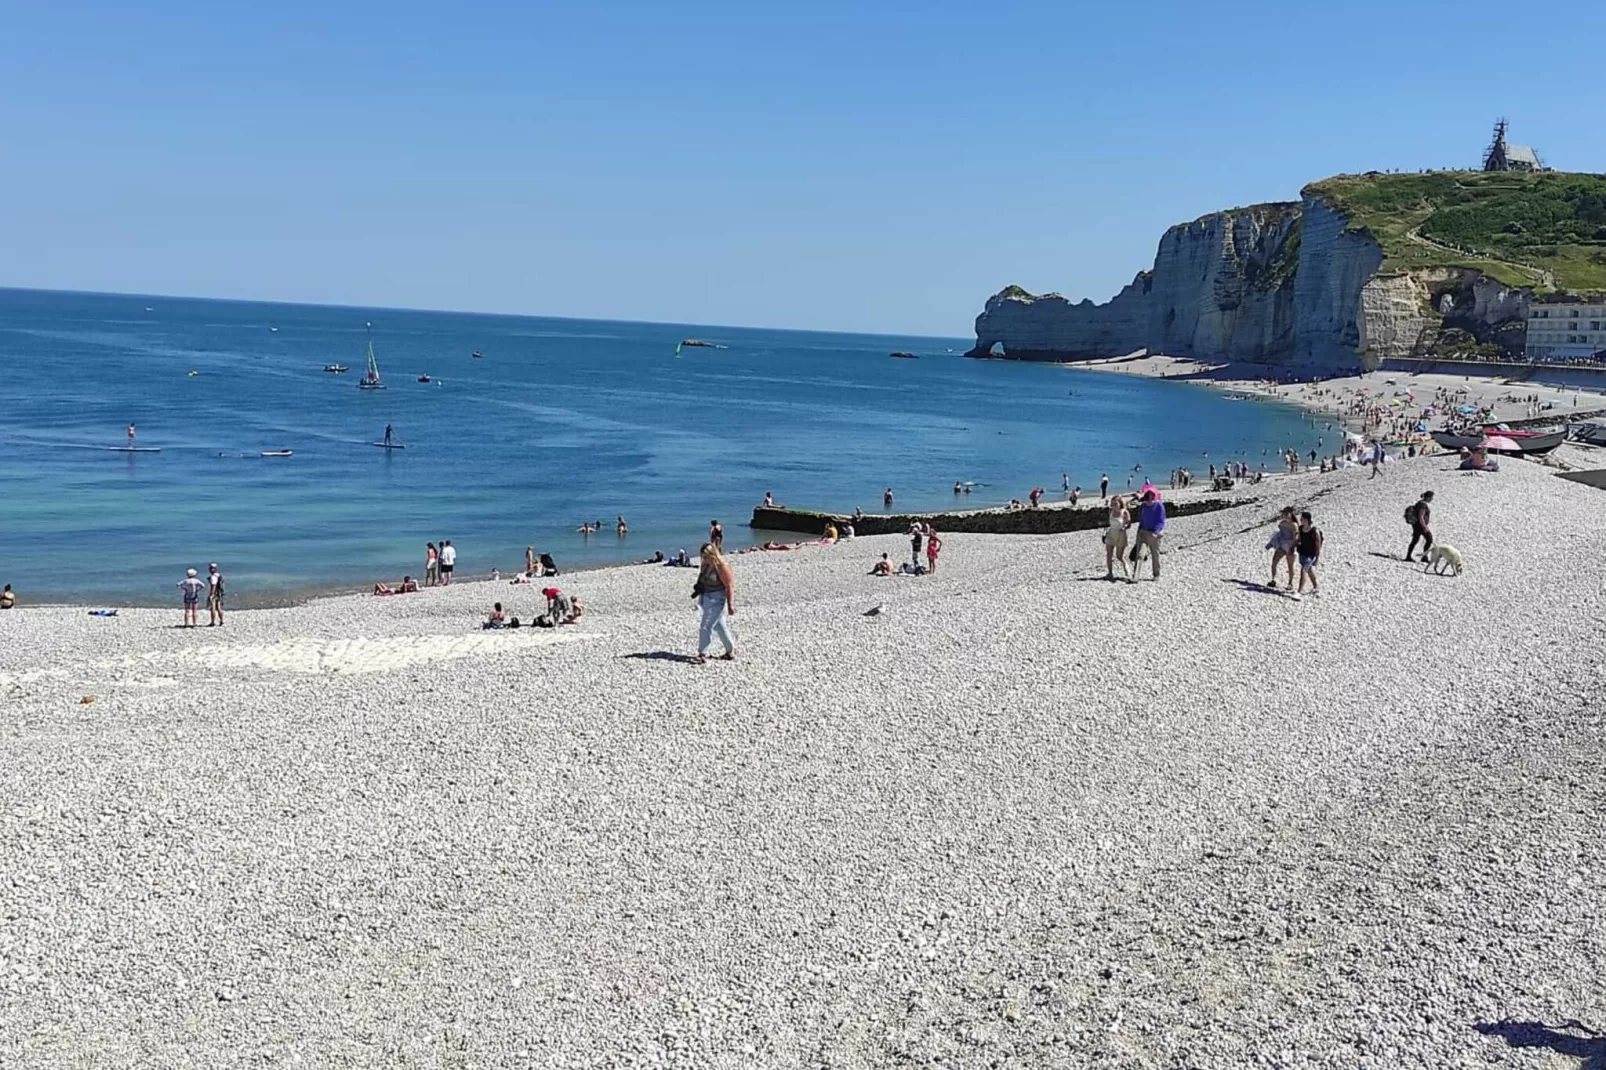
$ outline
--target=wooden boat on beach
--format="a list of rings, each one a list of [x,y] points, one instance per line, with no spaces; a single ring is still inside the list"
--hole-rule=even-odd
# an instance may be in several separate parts
[[[1465,433],[1456,433],[1440,431],[1432,432],[1432,438],[1438,445],[1450,450],[1475,449],[1490,436],[1497,436],[1509,439],[1518,445],[1518,450],[1493,450],[1489,451],[1511,455],[1538,455],[1550,452],[1566,441],[1567,434],[1565,430],[1540,432],[1503,430],[1491,426],[1479,432]]]

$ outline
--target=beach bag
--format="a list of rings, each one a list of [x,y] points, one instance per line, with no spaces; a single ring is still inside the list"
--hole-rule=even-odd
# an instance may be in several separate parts
[[[1405,509],[1404,514],[1404,518],[1407,523],[1413,527],[1418,525],[1420,513],[1419,510],[1420,502],[1414,502]]]

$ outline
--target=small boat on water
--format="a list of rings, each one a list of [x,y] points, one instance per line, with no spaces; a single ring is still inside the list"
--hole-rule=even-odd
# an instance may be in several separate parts
[[[344,374],[350,370],[347,366],[339,364],[330,364],[324,366],[322,370],[327,373],[336,374]]]
[[[890,354],[891,357],[897,359],[919,359],[916,354],[904,351],[897,351]]]
[[[428,383],[432,381],[430,376],[427,374],[422,374],[417,377],[417,382],[422,383]]]
[[[476,350],[471,353],[471,357],[474,359],[482,359],[482,353]]]
[[[371,335],[371,324],[368,324],[369,334],[367,346],[366,359],[367,366],[364,374],[357,385],[360,390],[375,390],[384,389],[372,344]]]
[[[288,457],[293,456],[293,451],[288,449],[281,450],[261,451],[260,456],[264,458],[283,457]]]
[[[699,339],[684,339],[679,345],[689,347],[700,347],[713,348],[714,344],[705,340]]]

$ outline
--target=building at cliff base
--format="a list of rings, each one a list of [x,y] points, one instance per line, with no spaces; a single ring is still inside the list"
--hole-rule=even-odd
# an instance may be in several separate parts
[[[1530,307],[1527,321],[1526,354],[1531,361],[1550,362],[1606,359],[1606,301],[1597,300],[1589,302],[1536,304]]]

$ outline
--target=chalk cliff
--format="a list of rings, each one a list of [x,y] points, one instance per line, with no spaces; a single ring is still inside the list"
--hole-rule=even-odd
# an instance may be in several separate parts
[[[1015,285],[990,298],[976,322],[977,343],[971,355],[1044,360],[1069,360],[1123,355],[1141,350],[1202,359],[1295,365],[1315,369],[1348,369],[1388,358],[1436,353],[1446,337],[1520,350],[1531,290],[1502,283],[1472,266],[1435,264],[1401,267],[1399,251],[1387,254],[1372,232],[1322,194],[1325,183],[1308,186],[1299,202],[1268,203],[1214,213],[1171,228],[1162,236],[1152,266],[1107,303],[1073,302],[1058,294],[1034,295]],[[1416,243],[1408,251],[1433,253],[1429,243]]]

